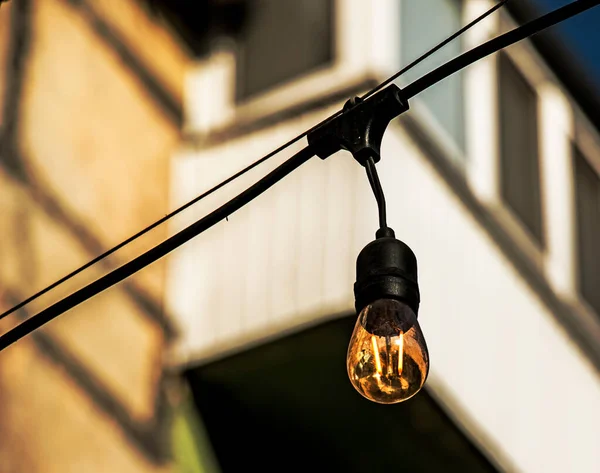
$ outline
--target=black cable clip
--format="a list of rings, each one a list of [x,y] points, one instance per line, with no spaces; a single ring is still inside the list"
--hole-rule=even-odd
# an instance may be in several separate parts
[[[371,157],[375,163],[381,159],[380,148],[384,133],[390,121],[409,109],[408,100],[405,99],[401,89],[392,84],[362,102],[357,96],[347,101],[342,114],[312,131],[307,136],[309,145],[322,160],[342,149],[349,151],[361,165],[366,166],[367,160]]]

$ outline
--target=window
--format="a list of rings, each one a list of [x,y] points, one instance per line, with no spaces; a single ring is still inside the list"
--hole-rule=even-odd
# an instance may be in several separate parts
[[[462,24],[462,2],[458,0],[402,0],[401,7],[401,63],[405,66],[460,28]],[[464,119],[464,94],[462,73],[457,73],[447,78],[420,94],[418,98],[429,110],[436,121],[448,134],[460,150],[464,151],[465,134]],[[407,73],[402,80],[402,84],[407,84],[456,56],[462,52],[461,40],[457,39],[450,43]]]
[[[539,245],[543,246],[543,228],[541,206],[539,153],[538,149],[537,96],[535,91],[506,55],[502,54],[499,57],[499,82],[500,166],[500,173],[502,198]]]
[[[578,281],[580,293],[587,302],[600,314],[600,177],[596,171],[588,162],[578,147],[573,146],[573,154],[575,174],[576,194],[577,239],[578,247]]]
[[[236,99],[240,101],[265,91],[274,86],[304,74],[331,62],[334,54],[333,29],[333,0],[259,0],[251,3],[246,24],[240,38],[239,52],[236,75]]]

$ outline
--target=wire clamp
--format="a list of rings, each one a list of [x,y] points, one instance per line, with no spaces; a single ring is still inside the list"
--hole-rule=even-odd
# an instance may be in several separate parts
[[[358,162],[364,166],[370,157],[375,162],[380,161],[380,149],[384,133],[390,121],[409,109],[408,101],[400,88],[393,84],[363,101],[357,97],[348,100],[341,115],[325,123],[311,132],[307,136],[309,145],[321,159],[325,159],[340,150],[348,150]]]

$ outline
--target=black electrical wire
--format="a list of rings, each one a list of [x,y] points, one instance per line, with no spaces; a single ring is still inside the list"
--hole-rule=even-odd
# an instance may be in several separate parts
[[[25,306],[27,304],[40,297],[61,284],[72,278],[86,269],[99,262],[160,225],[228,184],[256,167],[290,146],[295,143],[315,129],[340,115],[342,112],[340,111],[300,135],[297,136],[270,153],[259,159],[190,201],[181,206],[145,228],[80,267],[11,308],[0,314],[0,320]]]
[[[487,56],[526,38],[538,33],[547,28],[557,24],[600,4],[600,0],[577,0],[497,37],[451,60],[405,87],[403,91],[407,100],[411,98],[440,81],[477,61]]]
[[[303,138],[315,129],[340,116],[344,112],[340,110],[318,124],[287,142],[275,150],[269,153],[207,191],[181,206],[145,228],[66,275],[60,279],[0,314],[0,320],[15,312],[70,279],[119,250],[180,213],[256,167]],[[509,0],[503,0],[496,5],[424,54],[395,74],[364,95],[363,100],[376,92],[412,68],[434,53],[505,4]]]
[[[168,239],[134,259],[54,304],[18,325],[0,337],[0,351],[58,316],[114,285],[161,258],[172,251],[221,221],[260,195],[315,155],[311,147],[307,147],[297,153],[250,187],[217,209]]]
[[[369,157],[365,163],[365,167],[369,182],[373,191],[378,206],[379,220],[379,225],[381,229],[387,228],[386,203],[384,193],[379,179],[374,161],[372,157]]]
[[[9,331],[0,337],[0,351],[70,309],[119,282],[154,262],[222,220],[252,200],[309,159],[315,154],[308,146],[245,191],[205,217],[136,258],[35,315]],[[491,40],[452,60],[412,83],[404,89],[405,98],[411,98],[434,84],[476,61],[505,47],[600,4],[600,0],[578,0]],[[290,142],[295,142],[317,127],[312,128]],[[318,126],[342,114],[338,111],[334,116],[327,119]]]

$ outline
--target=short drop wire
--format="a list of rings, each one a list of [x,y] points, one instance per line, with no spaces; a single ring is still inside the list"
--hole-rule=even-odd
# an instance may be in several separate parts
[[[0,314],[0,320],[15,312],[67,281],[126,246],[185,210],[258,166],[300,140],[317,128],[347,112],[341,110],[282,145],[278,148],[252,163],[220,183],[171,212],[110,249],[101,254],[48,286]],[[502,1],[437,45],[395,74],[364,95],[361,99],[364,100],[433,54],[505,4],[508,0]]]
[[[385,197],[377,172],[375,163],[373,158],[369,157],[365,163],[366,173],[377,203],[379,215],[379,225],[381,229],[387,228],[386,205]]]

